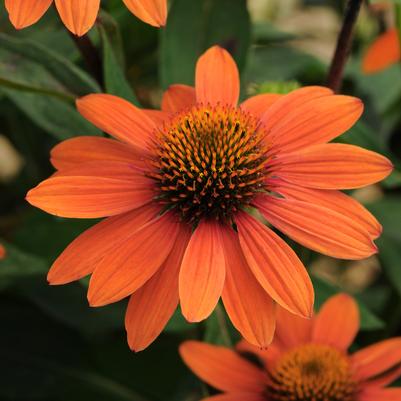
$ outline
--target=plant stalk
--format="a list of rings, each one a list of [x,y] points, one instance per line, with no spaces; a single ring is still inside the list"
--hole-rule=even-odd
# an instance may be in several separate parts
[[[93,77],[99,84],[102,88],[103,82],[102,63],[100,55],[98,51],[87,34],[83,36],[79,37],[68,31],[76,46],[80,52],[82,56],[89,71]]]
[[[347,6],[341,30],[338,37],[336,49],[332,60],[327,80],[327,86],[337,93],[340,91],[343,79],[344,70],[351,48],[355,24],[362,4],[363,0],[349,0]]]

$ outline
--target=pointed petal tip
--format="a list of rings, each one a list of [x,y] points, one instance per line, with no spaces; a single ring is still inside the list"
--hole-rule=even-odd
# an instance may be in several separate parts
[[[183,311],[182,313],[186,321],[190,323],[198,323],[208,318],[210,316],[198,316],[194,314],[188,313],[190,312],[185,312]]]
[[[102,297],[102,295],[97,292],[95,293],[94,294],[92,290],[91,292],[91,287],[89,287],[87,295],[87,299],[90,307],[100,307],[104,306],[113,302],[113,301],[108,299],[108,300],[105,301]]]

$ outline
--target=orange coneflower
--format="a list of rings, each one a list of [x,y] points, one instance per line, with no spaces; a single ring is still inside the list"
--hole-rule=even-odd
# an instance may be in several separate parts
[[[50,284],[64,284],[92,273],[88,294],[91,306],[105,305],[131,295],[126,317],[129,345],[136,350],[144,348],[160,333],[180,301],[182,311],[187,320],[197,323],[210,315],[221,296],[232,322],[249,342],[263,347],[271,342],[275,324],[275,302],[299,316],[310,317],[313,309],[313,288],[307,272],[295,253],[280,237],[253,215],[257,210],[273,225],[295,240],[317,251],[339,258],[358,259],[367,257],[377,252],[373,240],[381,233],[381,226],[369,212],[353,199],[337,190],[341,188],[356,188],[379,181],[392,171],[392,164],[382,156],[352,145],[326,143],[352,126],[362,113],[362,101],[351,97],[335,95],[325,87],[307,87],[283,96],[268,94],[253,97],[238,106],[239,78],[237,67],[228,52],[217,46],[207,51],[198,61],[196,69],[196,88],[182,85],[172,86],[164,95],[161,112],[141,110],[121,98],[103,94],[90,95],[77,100],[79,113],[98,127],[116,138],[79,137],[62,142],[52,151],[52,161],[58,172],[29,192],[27,198],[30,203],[52,214],[64,217],[89,218],[109,217],[78,237],[57,259],[48,276]]]
[[[373,73],[378,72],[400,61],[401,59],[401,45],[399,39],[398,32],[395,28],[386,32],[377,38],[368,49],[364,57],[362,65],[363,72],[367,73]]]
[[[88,32],[95,22],[100,6],[100,0],[54,0],[57,9],[61,19],[67,28],[76,35],[81,36]],[[5,0],[5,5],[8,12],[11,23],[18,29],[22,29],[35,23],[41,18],[53,2],[53,0]],[[167,0],[122,0],[129,10],[139,18],[150,25],[158,27],[165,25],[167,14]]]
[[[243,341],[237,346],[237,352],[226,348],[195,341],[187,341],[180,346],[180,352],[184,361],[195,374],[211,386],[225,393],[204,399],[203,401],[383,401],[401,401],[401,388],[384,388],[401,376],[401,338],[393,338],[373,345],[351,354],[347,350],[354,340],[359,328],[359,311],[356,302],[348,295],[340,294],[328,300],[312,320],[301,319],[279,308],[277,316],[277,331],[273,344],[266,350],[261,350]],[[251,363],[256,358],[260,360],[258,364]]]

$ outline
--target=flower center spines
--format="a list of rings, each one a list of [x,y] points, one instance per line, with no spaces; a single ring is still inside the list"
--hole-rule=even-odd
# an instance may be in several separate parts
[[[277,361],[276,365],[269,369],[269,378],[266,393],[269,400],[274,401],[355,401],[357,390],[357,384],[354,379],[350,363],[346,355],[334,348],[325,345],[307,344],[289,351],[285,354]]]
[[[230,221],[234,213],[244,206],[248,205],[256,193],[264,190],[268,162],[267,147],[265,140],[266,134],[256,118],[240,109],[229,106],[210,106],[196,105],[190,109],[178,114],[156,131],[153,150],[154,156],[152,163],[154,170],[148,174],[156,180],[159,191],[159,201],[178,211],[184,220],[197,223],[203,217],[214,218],[224,221]]]

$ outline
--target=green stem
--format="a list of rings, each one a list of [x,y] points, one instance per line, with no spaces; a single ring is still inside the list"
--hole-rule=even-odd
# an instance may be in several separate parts
[[[232,343],[231,339],[227,325],[227,323],[224,311],[222,306],[219,302],[216,307],[215,311],[221,334],[221,337],[225,345],[229,347],[232,347]]]

